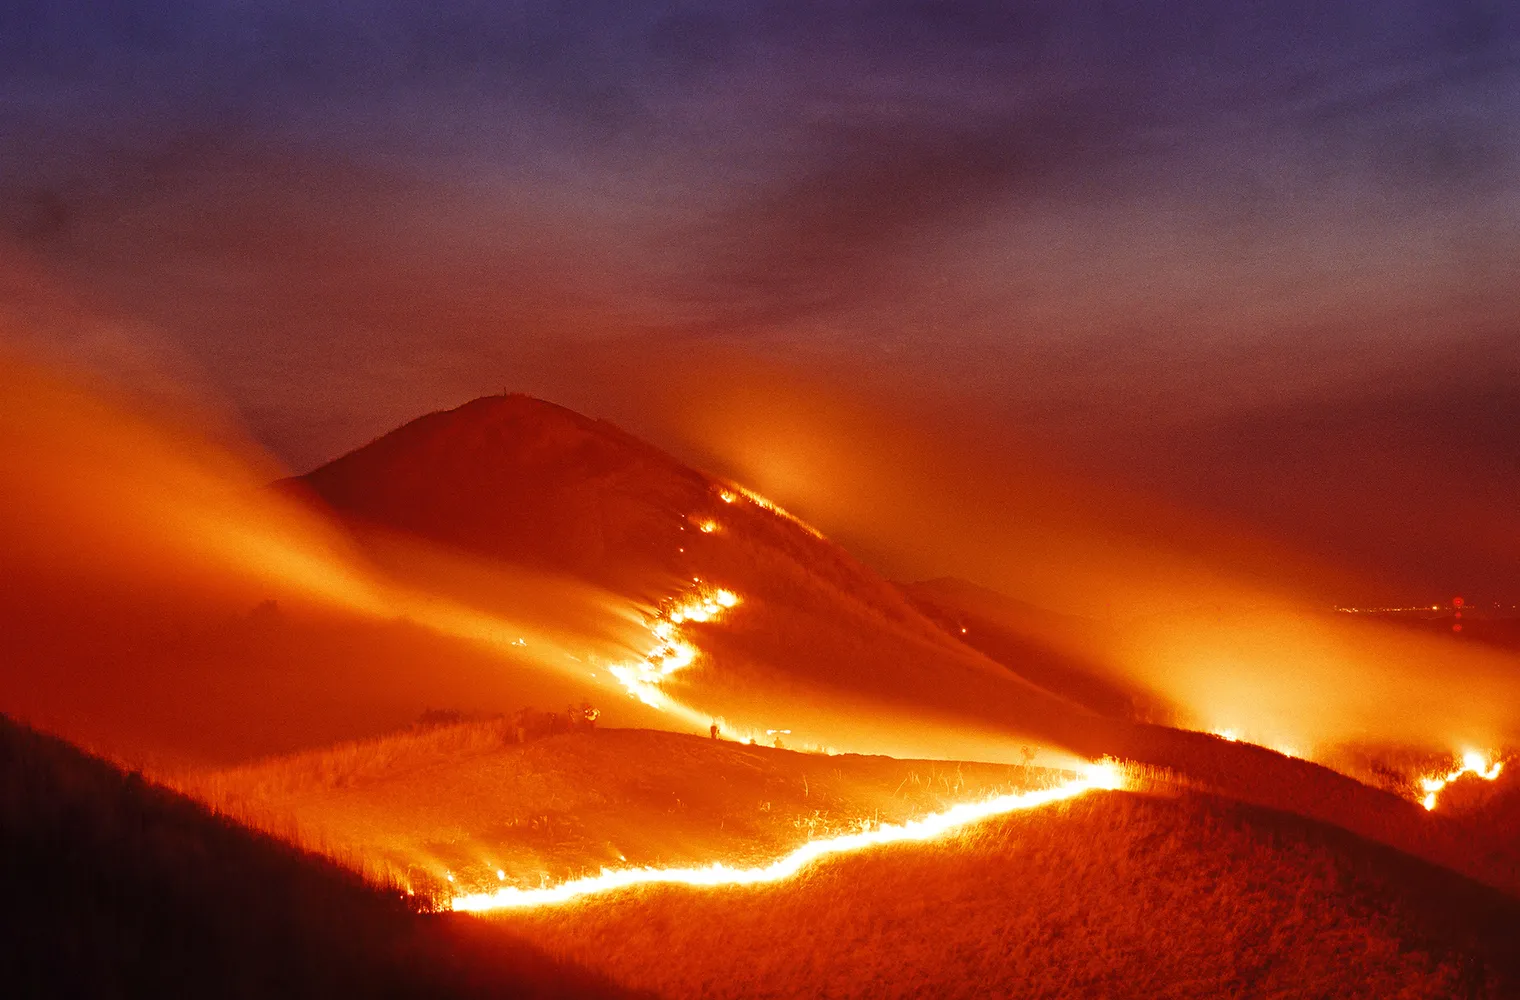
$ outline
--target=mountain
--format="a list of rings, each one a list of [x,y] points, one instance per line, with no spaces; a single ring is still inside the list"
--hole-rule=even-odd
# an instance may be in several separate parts
[[[486,939],[464,921],[416,912],[399,893],[382,890],[328,861],[212,814],[205,807],[0,716],[0,876],[6,888],[0,901],[0,962],[7,996],[537,997],[628,997],[606,981],[501,934]]]
[[[720,626],[690,622],[682,629],[701,655],[696,668],[661,681],[671,695],[734,733],[791,730],[793,744],[906,755],[1019,760],[1026,744],[1086,754],[1097,747],[1092,712],[999,666],[925,617],[898,589],[813,529],[739,486],[701,473],[610,425],[527,396],[481,398],[453,410],[427,415],[281,488],[313,499],[376,545],[400,535],[508,564],[569,573],[621,597],[632,607],[658,609],[698,586],[722,587],[740,601]]]

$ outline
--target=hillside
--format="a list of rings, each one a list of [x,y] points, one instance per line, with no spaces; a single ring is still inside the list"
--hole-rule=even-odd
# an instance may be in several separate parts
[[[663,887],[629,891],[568,906],[509,912],[491,918],[500,928],[606,972],[622,983],[654,989],[669,997],[1174,997],[1503,998],[1520,991],[1520,903],[1449,873],[1319,824],[1206,796],[1150,797],[1113,793],[989,822],[951,844],[901,845],[820,865],[792,884],[713,891]]]
[[[857,830],[862,822],[902,822],[963,801],[1039,785],[1055,776],[1027,767],[844,755],[826,756],[666,732],[604,729],[561,733],[515,743],[512,720],[493,720],[418,730],[186,778],[181,787],[226,811],[348,857],[361,857],[405,877],[456,878],[455,890],[495,889],[498,869],[514,884],[564,880],[601,867],[763,863],[786,853],[807,840]]]
[[[0,716],[0,878],[5,885],[0,953],[6,996],[27,996],[594,997],[627,995],[606,982],[509,939],[485,942],[463,921],[415,913],[399,893],[382,891],[334,864],[214,816],[198,804]]]
[[[1158,697],[1104,671],[1096,661],[1102,630],[1075,618],[1060,620],[956,580],[897,589],[815,531],[735,486],[717,481],[608,425],[524,396],[486,398],[417,420],[287,486],[316,496],[363,533],[402,533],[501,560],[555,566],[607,587],[680,589],[693,578],[734,591],[741,602],[717,622],[688,623],[681,628],[696,657],[691,668],[660,678],[661,690],[696,711],[670,720],[674,728],[699,728],[692,719],[718,718],[734,734],[789,730],[788,744],[914,757],[1019,762],[1034,748],[1042,765],[1109,754],[1160,769],[1169,779],[1251,803],[1315,818],[1500,885],[1520,887],[1520,870],[1473,846],[1464,832],[1400,795],[1366,786],[1319,765],[1256,747],[1142,721],[1171,711]]]
[[[733,730],[791,729],[798,744],[904,755],[1020,760],[1024,744],[1084,752],[1096,745],[1091,712],[995,664],[923,616],[896,588],[817,532],[740,488],[711,478],[601,421],[523,396],[481,398],[448,412],[429,414],[283,487],[315,499],[381,550],[398,534],[513,565],[570,573],[648,609],[679,596],[698,582],[731,590],[741,602],[720,627],[690,625],[690,641],[703,654],[695,669],[667,681],[667,689],[701,716],[724,719]]]

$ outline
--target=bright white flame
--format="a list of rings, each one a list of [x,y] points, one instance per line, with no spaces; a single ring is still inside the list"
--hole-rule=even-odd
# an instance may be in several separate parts
[[[1123,775],[1113,763],[1088,764],[1083,776],[1052,788],[997,796],[983,801],[958,804],[945,811],[901,824],[886,824],[858,833],[811,841],[767,866],[736,869],[720,863],[700,868],[655,868],[605,869],[598,875],[572,880],[556,886],[531,889],[504,887],[493,892],[459,895],[451,901],[452,910],[474,912],[557,904],[639,885],[674,884],[708,887],[764,884],[788,879],[823,857],[849,853],[884,844],[933,840],[985,819],[1075,798],[1092,790],[1115,790],[1124,787]]]
[[[1426,793],[1421,800],[1421,804],[1428,812],[1434,810],[1440,792],[1451,782],[1465,774],[1472,774],[1483,780],[1492,781],[1498,778],[1503,768],[1503,762],[1494,759],[1491,763],[1488,755],[1475,751],[1468,751],[1463,754],[1461,766],[1443,775],[1423,777],[1420,781],[1420,786]]]
[[[730,590],[703,588],[698,578],[694,578],[695,587],[646,626],[656,643],[641,660],[608,666],[608,671],[631,695],[650,707],[671,713],[692,722],[700,720],[698,713],[674,701],[660,687],[664,681],[694,663],[699,652],[696,647],[681,638],[680,626],[688,622],[702,623],[715,621],[740,603],[738,596]]]

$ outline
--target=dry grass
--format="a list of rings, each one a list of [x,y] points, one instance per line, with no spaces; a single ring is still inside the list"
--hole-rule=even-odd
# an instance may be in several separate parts
[[[1503,997],[1520,988],[1512,945],[1520,931],[1520,908],[1514,901],[1392,852],[1306,822],[1196,796],[1167,799],[1115,794],[989,823],[953,844],[897,846],[819,866],[796,882],[770,887],[713,891],[652,888],[560,907],[494,917],[499,926],[632,985],[675,997],[1367,997]]]
[[[810,839],[853,830],[870,821],[899,821],[941,809],[951,803],[1020,788],[1045,780],[1044,773],[1019,767],[808,754],[655,731],[603,730],[558,735],[521,744],[505,742],[501,723],[482,722],[396,735],[182,780],[179,787],[232,816],[372,872],[389,872],[418,884],[453,873],[458,888],[494,888],[500,868],[513,883],[534,885],[613,865],[767,861]]]

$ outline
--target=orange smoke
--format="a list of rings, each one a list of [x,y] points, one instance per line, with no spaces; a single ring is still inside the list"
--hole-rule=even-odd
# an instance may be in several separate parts
[[[638,640],[638,609],[584,584],[496,565],[482,566],[411,543],[367,541],[365,546],[315,512],[267,486],[281,470],[209,413],[171,413],[14,357],[0,360],[0,549],[7,554],[0,572],[8,594],[0,616],[14,642],[0,673],[0,708],[95,746],[150,758],[270,752],[397,727],[437,704],[490,712],[578,699],[606,684],[586,662],[617,657]],[[634,725],[652,721],[650,714],[618,703],[612,719]],[[374,558],[407,565],[406,584],[384,571]],[[256,606],[275,611],[249,619]]]

